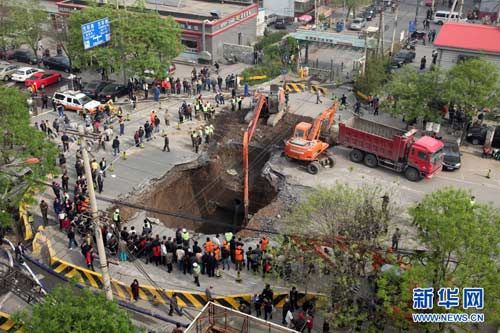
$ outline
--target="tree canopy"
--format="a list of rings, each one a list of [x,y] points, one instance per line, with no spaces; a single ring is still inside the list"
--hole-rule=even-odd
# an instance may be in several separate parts
[[[426,195],[420,203],[408,210],[418,230],[418,237],[426,251],[413,258],[407,269],[395,274],[390,271],[378,280],[378,297],[382,299],[387,312],[402,326],[408,323],[408,314],[412,312],[412,289],[418,287],[422,288],[433,287],[435,299],[440,288],[459,288],[461,296],[464,288],[484,288],[484,310],[464,310],[460,300],[460,306],[447,309],[436,306],[436,300],[432,312],[483,312],[487,322],[499,321],[499,305],[500,291],[498,287],[500,244],[500,211],[487,204],[473,203],[469,192],[460,189],[446,188]],[[446,327],[442,324],[426,324],[428,332],[442,332]]]
[[[23,331],[34,333],[65,333],[69,332],[80,333],[131,333],[136,331],[130,320],[126,311],[120,308],[116,302],[108,301],[103,293],[93,293],[86,289],[76,291],[72,288],[63,287],[59,287],[54,289],[45,297],[43,302],[35,304],[31,307],[32,313],[27,313],[23,312],[15,315],[13,318],[16,324],[22,327]]]
[[[72,57],[72,62],[74,66],[81,69],[92,68],[102,68],[113,71],[120,71],[122,64],[129,75],[143,75],[144,70],[151,70],[158,75],[162,75],[168,70],[171,60],[181,52],[183,47],[180,41],[180,28],[172,17],[161,17],[157,12],[149,11],[137,11],[119,9],[109,6],[90,6],[80,11],[72,13],[68,21],[68,36],[66,48]],[[83,45],[81,25],[106,17],[110,18],[111,41],[104,45],[85,50]]]
[[[419,118],[430,120],[435,120],[439,119],[440,115],[433,107],[433,103],[441,97],[443,80],[442,73],[437,69],[425,72],[420,72],[412,66],[403,66],[403,68],[395,73],[390,81],[384,86],[384,94],[391,97],[384,102],[383,107],[391,113],[395,115],[402,115],[408,122]]]
[[[355,90],[359,91],[367,95],[374,95],[380,92],[380,88],[386,83],[389,78],[388,68],[389,62],[389,58],[381,56],[374,54],[369,55],[366,65],[365,73],[357,76],[354,86]]]
[[[4,225],[13,221],[9,210],[17,207],[19,201],[29,187],[37,185],[36,180],[42,179],[48,174],[56,171],[55,163],[58,152],[56,146],[45,138],[45,134],[31,126],[27,103],[27,95],[16,88],[0,86],[0,119],[2,119],[0,126],[1,133],[0,140],[0,194],[2,198],[0,202],[0,219]],[[35,157],[40,159],[40,164],[29,165],[23,164],[24,159]],[[15,176],[27,168],[29,166],[30,172],[23,176]]]
[[[330,296],[328,304],[322,304],[326,313],[333,313],[331,324],[336,327],[351,326],[357,321],[363,322],[370,316],[367,310],[366,299],[358,296],[353,290],[369,282],[367,278],[371,259],[371,249],[378,246],[378,243],[387,232],[387,223],[396,208],[383,198],[388,194],[380,188],[370,186],[357,188],[342,184],[338,184],[332,188],[321,188],[313,191],[304,202],[296,204],[285,218],[286,233],[294,235],[290,240],[284,242],[282,253],[278,260],[283,266],[275,271],[285,280],[292,284],[309,287]],[[328,253],[323,251],[326,246]]]
[[[448,100],[456,104],[470,115],[474,115],[475,112],[483,108],[492,108],[497,106],[500,101],[500,72],[494,64],[481,59],[471,59],[457,63],[448,73],[444,85],[444,97]]]

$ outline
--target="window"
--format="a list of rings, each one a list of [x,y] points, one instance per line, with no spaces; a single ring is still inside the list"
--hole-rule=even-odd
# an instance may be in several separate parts
[[[190,40],[182,39],[181,41],[184,46],[185,46],[187,51],[190,52],[197,52],[198,50],[198,42],[195,40]]]
[[[424,152],[419,151],[418,153],[417,151],[417,155],[419,159],[426,161],[427,159],[427,154]]]
[[[54,97],[54,99],[63,100],[64,98],[64,96],[60,94],[55,94]]]

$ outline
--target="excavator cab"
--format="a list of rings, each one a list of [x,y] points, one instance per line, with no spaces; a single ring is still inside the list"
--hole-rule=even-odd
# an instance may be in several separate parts
[[[308,137],[311,129],[312,128],[312,124],[305,122],[301,122],[297,124],[295,128],[293,137],[297,139],[298,138],[305,140],[307,140]]]

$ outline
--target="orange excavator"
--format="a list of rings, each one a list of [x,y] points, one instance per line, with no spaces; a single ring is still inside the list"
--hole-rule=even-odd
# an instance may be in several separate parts
[[[317,174],[322,166],[330,168],[334,166],[335,162],[334,157],[326,151],[330,145],[320,139],[321,130],[324,122],[327,122],[327,129],[329,130],[333,124],[334,119],[337,109],[337,102],[321,113],[315,120],[313,124],[305,122],[301,122],[296,125],[293,136],[286,141],[284,153],[289,158],[305,165],[307,171],[311,174]]]

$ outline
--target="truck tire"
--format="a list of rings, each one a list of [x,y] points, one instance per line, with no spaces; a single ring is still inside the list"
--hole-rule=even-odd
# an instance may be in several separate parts
[[[421,176],[420,172],[416,169],[412,167],[408,167],[405,171],[405,177],[410,181],[415,182],[421,180]]]
[[[364,164],[367,166],[371,168],[374,168],[378,166],[378,161],[376,156],[372,154],[366,154],[364,158]]]
[[[315,175],[319,172],[320,166],[320,164],[318,162],[314,161],[307,165],[307,172],[313,175]]]
[[[360,150],[356,149],[352,149],[349,155],[351,161],[357,163],[358,163],[362,162],[364,157],[364,153]]]

